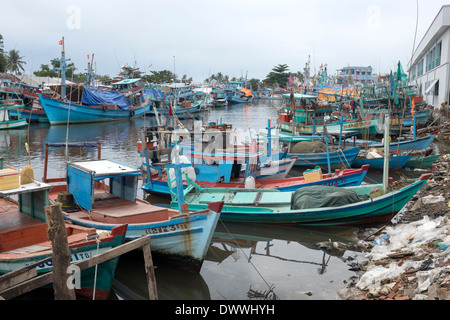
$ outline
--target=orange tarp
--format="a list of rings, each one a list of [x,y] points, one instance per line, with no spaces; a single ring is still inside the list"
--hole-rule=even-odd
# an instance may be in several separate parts
[[[252,93],[251,90],[246,88],[243,88],[239,90],[245,93],[245,96],[249,96],[253,94]]]

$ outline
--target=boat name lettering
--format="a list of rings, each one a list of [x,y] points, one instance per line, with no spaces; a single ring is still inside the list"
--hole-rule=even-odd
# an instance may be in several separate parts
[[[91,251],[86,251],[88,252],[75,253],[71,255],[71,259],[70,262],[72,263],[87,259],[91,258],[93,255]],[[53,264],[52,260],[50,260],[46,262],[37,266],[37,269],[48,268],[53,266]]]
[[[338,186],[345,183],[346,181],[346,179],[338,179],[338,180],[326,182],[321,185],[325,186]]]
[[[182,224],[178,224],[166,226],[151,228],[147,230],[146,231],[147,234],[156,234],[170,232],[180,230],[187,230],[188,228],[187,224],[181,223]]]

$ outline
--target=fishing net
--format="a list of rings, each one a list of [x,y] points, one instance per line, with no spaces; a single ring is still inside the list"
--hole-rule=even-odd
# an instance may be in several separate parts
[[[338,187],[320,186],[313,186],[309,187],[303,187],[294,192],[292,199],[292,209],[294,210],[318,208],[329,207],[336,207],[359,202],[369,199],[369,195],[359,195],[354,191]]]
[[[290,153],[300,154],[319,153],[325,153],[326,151],[326,146],[323,142],[319,141],[302,141],[295,144],[295,145],[291,147]]]

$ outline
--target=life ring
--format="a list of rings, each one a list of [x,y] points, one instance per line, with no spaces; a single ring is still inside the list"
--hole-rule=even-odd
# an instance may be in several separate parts
[[[107,112],[108,108],[106,105],[102,105],[104,106],[102,107],[104,112]]]
[[[135,111],[133,110],[130,111],[130,116],[133,117],[135,116]]]

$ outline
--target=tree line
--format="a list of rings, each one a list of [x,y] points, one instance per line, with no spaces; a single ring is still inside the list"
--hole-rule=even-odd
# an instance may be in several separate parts
[[[247,86],[256,91],[259,87],[276,87],[287,88],[291,75],[301,82],[303,79],[303,74],[300,72],[291,73],[287,64],[278,64],[267,74],[266,78],[262,80],[253,78],[247,81]],[[19,75],[24,71],[24,66],[26,63],[18,50],[14,49],[7,51],[4,48],[4,39],[0,33],[0,72],[8,72]],[[150,74],[145,75],[137,70],[136,77],[140,77],[144,81],[157,84],[177,82],[192,83],[192,78],[184,74],[179,80],[174,73],[168,70],[156,71],[150,71]],[[33,72],[35,76],[48,77],[58,77],[60,73],[53,69],[60,67],[60,62],[55,59],[50,61],[50,64],[41,64],[40,70]],[[83,82],[87,80],[87,74],[80,72],[76,73],[77,69],[73,62],[67,65],[66,78],[79,82]],[[211,83],[222,83],[229,81],[242,80],[242,78],[230,77],[219,72],[204,80]],[[96,79],[100,81],[107,81],[112,79],[109,75],[95,75]]]

